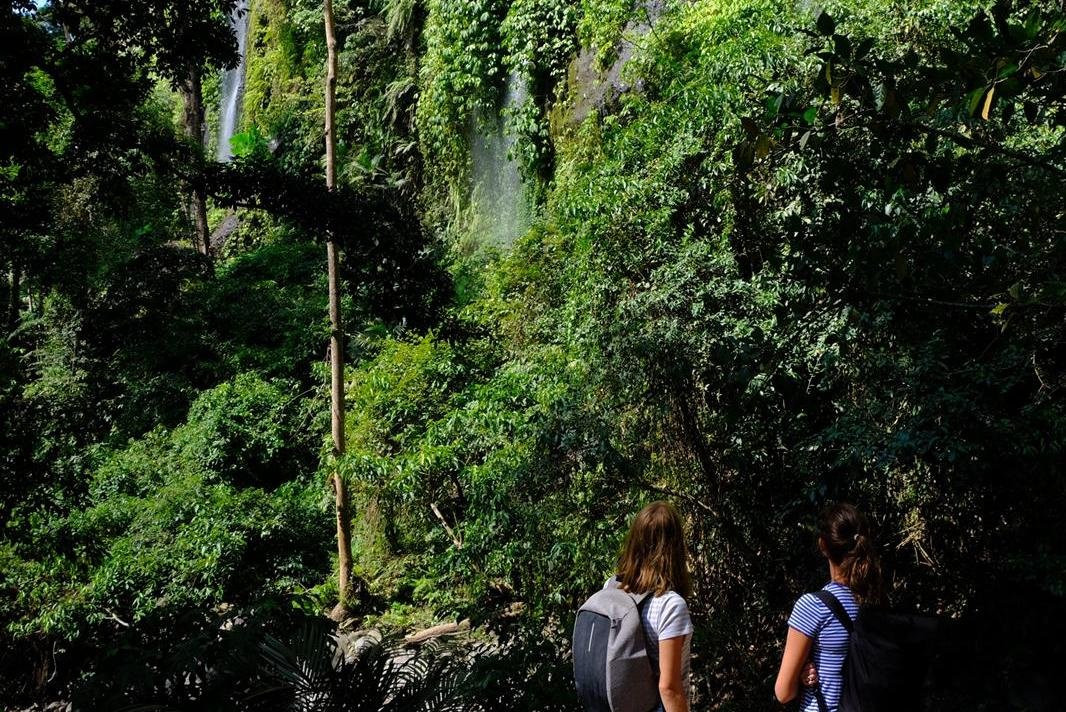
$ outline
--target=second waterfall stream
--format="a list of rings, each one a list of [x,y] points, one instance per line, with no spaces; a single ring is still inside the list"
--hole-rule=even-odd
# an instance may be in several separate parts
[[[230,18],[237,40],[239,59],[237,66],[224,71],[220,88],[220,114],[216,155],[217,161],[226,162],[232,158],[231,140],[235,133],[239,120],[245,81],[246,47],[249,19],[249,14],[247,0],[243,0],[235,8]]]

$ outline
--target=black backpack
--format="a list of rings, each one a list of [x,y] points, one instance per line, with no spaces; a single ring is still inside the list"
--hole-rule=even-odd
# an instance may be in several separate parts
[[[814,594],[824,603],[849,633],[848,651],[842,669],[842,691],[838,712],[893,712],[921,710],[924,683],[929,667],[939,622],[934,616],[901,613],[878,608],[863,608],[853,622],[841,602],[830,591],[822,590]],[[820,712],[830,712],[820,688],[814,687]]]

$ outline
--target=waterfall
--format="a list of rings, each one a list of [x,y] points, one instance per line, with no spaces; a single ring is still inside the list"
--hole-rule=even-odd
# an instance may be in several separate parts
[[[235,132],[239,118],[243,95],[246,58],[246,44],[249,19],[247,0],[241,0],[235,7],[230,19],[237,40],[239,59],[237,67],[223,72],[220,90],[220,116],[216,156],[218,161],[227,162],[232,158],[231,140]]]
[[[529,213],[525,186],[514,156],[516,134],[509,126],[508,116],[520,107],[528,99],[528,88],[525,80],[513,71],[507,81],[503,104],[502,116],[491,122],[475,119],[472,134],[472,200],[476,207],[475,223],[472,229],[486,244],[497,247],[509,246],[529,227]]]

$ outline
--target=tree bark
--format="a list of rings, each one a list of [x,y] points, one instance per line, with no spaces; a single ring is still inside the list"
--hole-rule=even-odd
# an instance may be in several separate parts
[[[472,624],[468,618],[461,621],[446,623],[430,627],[405,636],[403,641],[409,645],[422,643],[428,640],[448,635],[452,635],[470,630]]]
[[[181,88],[184,109],[183,122],[186,135],[197,148],[198,160],[202,160],[205,137],[204,113],[200,67],[190,66],[187,77]],[[205,189],[197,182],[190,186],[190,196],[188,206],[189,217],[193,227],[195,247],[204,255],[210,255],[210,240],[208,226]]]
[[[12,261],[10,283],[8,294],[7,334],[11,334],[18,327],[22,301],[21,290],[21,269],[16,259]]]
[[[331,229],[327,234],[327,248],[330,320],[331,324],[330,356],[331,366],[331,424],[334,456],[332,482],[335,497],[338,555],[338,585],[339,601],[331,616],[337,621],[347,616],[349,602],[352,597],[351,511],[347,487],[338,468],[338,461],[345,451],[344,341],[340,307],[338,250],[334,234]],[[327,52],[327,70],[325,98],[326,183],[329,190],[334,189],[336,178],[335,152],[336,148],[335,126],[337,58],[332,0],[324,0],[324,18]]]
[[[12,289],[14,285],[14,263],[12,260],[11,269],[10,271],[5,263],[3,271],[4,275],[2,280],[0,280],[0,311],[2,311],[0,318],[6,330],[2,336],[6,336],[10,333],[11,329],[9,313],[12,294]]]

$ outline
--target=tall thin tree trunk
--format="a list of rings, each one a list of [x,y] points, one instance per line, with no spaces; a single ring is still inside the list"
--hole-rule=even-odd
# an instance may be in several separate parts
[[[331,423],[334,456],[332,482],[335,496],[338,555],[338,581],[339,601],[331,616],[336,620],[342,620],[348,613],[347,607],[352,593],[351,513],[349,496],[345,482],[338,468],[338,461],[345,451],[344,341],[340,308],[338,251],[335,236],[330,226],[327,236],[327,249],[330,317],[331,325],[330,355],[331,365]],[[334,189],[336,177],[335,150],[336,144],[335,127],[337,59],[332,0],[324,0],[324,19],[327,49],[327,72],[325,96],[326,182],[328,190]]]
[[[13,260],[11,269],[7,322],[7,329],[8,335],[18,327],[22,299],[21,290],[21,268],[17,260]]]
[[[0,282],[0,309],[3,313],[0,315],[4,328],[7,329],[0,337],[7,336],[10,331],[9,316],[9,305],[11,300],[13,284],[13,269],[9,271],[5,264],[3,272],[4,274],[3,278]],[[15,266],[12,261],[12,268]]]
[[[187,79],[182,88],[184,112],[183,122],[187,137],[198,147],[201,159],[205,136],[204,113],[200,67],[190,66]],[[195,183],[191,188],[188,210],[194,230],[194,241],[198,250],[205,255],[210,255],[210,242],[207,217],[206,196],[203,187]]]

